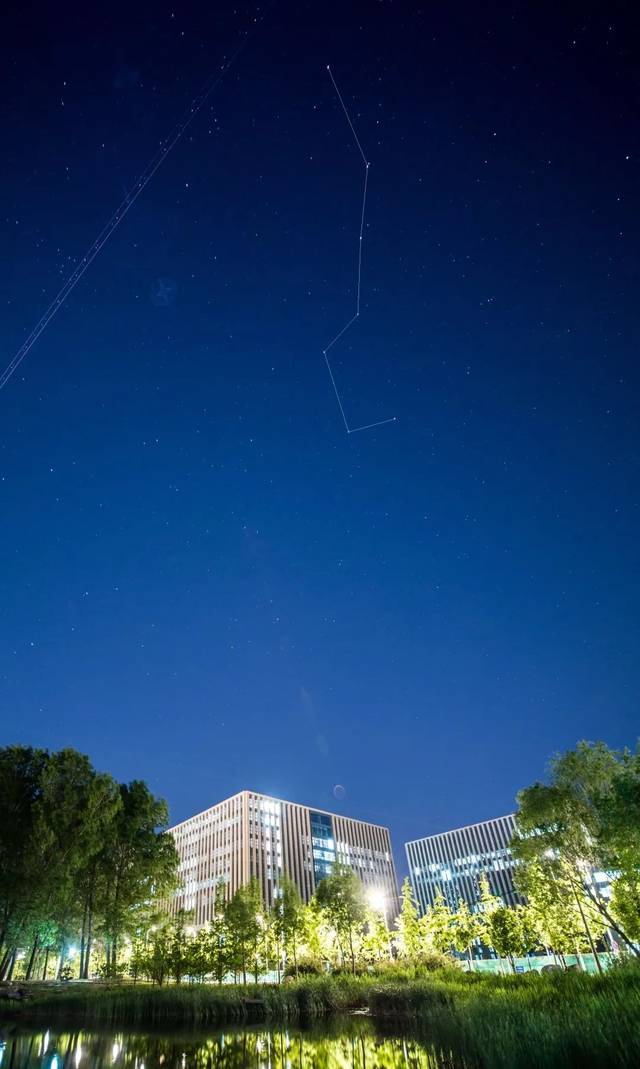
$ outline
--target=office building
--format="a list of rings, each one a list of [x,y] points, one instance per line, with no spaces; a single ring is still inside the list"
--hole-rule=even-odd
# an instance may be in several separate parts
[[[330,872],[336,861],[347,865],[360,877],[366,888],[382,902],[390,918],[395,915],[397,903],[397,884],[388,828],[248,791],[243,791],[170,829],[180,858],[179,872],[180,886],[174,898],[173,908],[193,911],[195,925],[201,925],[212,919],[217,885],[223,880],[227,897],[255,877],[260,885],[265,905],[272,906],[279,882],[284,873],[296,884],[303,900],[308,902],[321,879]]]
[[[471,909],[477,904],[479,896],[478,881],[480,876],[486,875],[492,893],[501,897],[505,905],[513,905],[524,901],[514,887],[515,860],[509,847],[515,830],[515,815],[511,814],[502,817],[419,839],[406,844],[406,852],[414,895],[423,913],[434,902],[437,892],[441,891],[451,906],[456,907],[459,900],[464,899]]]

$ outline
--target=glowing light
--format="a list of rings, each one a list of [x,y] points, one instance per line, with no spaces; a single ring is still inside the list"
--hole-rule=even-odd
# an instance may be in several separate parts
[[[121,1046],[117,1041],[112,1044],[112,1062],[117,1061],[121,1051]]]
[[[377,912],[384,912],[386,904],[386,895],[383,889],[372,887],[367,891],[367,901],[371,908]]]

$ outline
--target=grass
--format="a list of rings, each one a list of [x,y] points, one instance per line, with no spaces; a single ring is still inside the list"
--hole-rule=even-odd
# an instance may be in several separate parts
[[[410,1022],[431,1039],[474,1060],[490,1052],[487,1062],[494,1069],[527,1069],[540,1066],[577,1066],[587,1069],[609,1065],[640,1065],[640,969],[630,968],[613,971],[602,977],[578,973],[530,974],[511,976],[436,975],[424,981],[386,986],[371,993],[370,1008],[375,1017],[397,1023],[399,1019]]]
[[[34,986],[31,997],[20,1003],[5,1004],[5,1016],[35,1019],[63,1018],[95,1024],[157,1025],[167,1023],[178,1023],[189,1025],[263,1020],[292,1021],[344,1013],[366,1005],[368,987],[360,978],[342,977],[338,979],[328,977],[307,979],[279,986],[265,985],[256,986],[189,984],[159,986],[123,984],[70,984],[63,987]]]
[[[494,1069],[573,1066],[589,1069],[606,1065],[640,1065],[640,969],[616,969],[601,977],[578,973],[528,974],[514,976],[474,975],[452,970],[417,978],[400,973],[378,977],[317,977],[277,986],[248,987],[188,985],[162,987],[86,985],[35,991],[32,999],[11,1009],[11,1016],[36,1021],[72,1020],[85,1026],[195,1026],[263,1020],[273,1025],[331,1018],[367,1007],[383,1029],[419,1034],[443,1048],[456,1051],[472,1065],[489,1065]]]

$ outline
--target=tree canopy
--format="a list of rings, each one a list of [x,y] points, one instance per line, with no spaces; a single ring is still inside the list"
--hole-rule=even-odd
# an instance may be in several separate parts
[[[118,939],[135,931],[142,911],[150,909],[154,900],[173,891],[178,860],[172,837],[166,831],[168,816],[166,804],[153,796],[142,780],[120,785],[109,775],[96,771],[87,757],[70,748],[55,752],[17,746],[0,749],[0,977],[11,974],[17,947],[30,946],[28,973],[32,973],[38,959],[58,951],[60,973],[64,967],[65,953],[72,941],[79,944],[79,976],[88,976],[91,953],[97,934],[107,949],[107,966],[116,964]]]

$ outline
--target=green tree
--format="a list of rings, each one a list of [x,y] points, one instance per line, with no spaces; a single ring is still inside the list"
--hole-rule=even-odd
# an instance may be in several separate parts
[[[148,948],[145,940],[140,936],[136,934],[132,942],[131,952],[128,963],[128,968],[129,974],[134,983],[143,976],[149,975]]]
[[[93,944],[97,933],[107,944],[106,969],[115,964],[118,940],[122,934],[140,929],[142,916],[149,913],[153,897],[171,890],[178,861],[172,838],[163,831],[167,821],[166,805],[152,796],[143,782],[120,787],[109,775],[97,772],[87,757],[69,748],[53,753],[22,747],[0,748],[0,979],[11,972],[18,948],[25,950],[25,975],[34,978],[44,957],[43,973],[47,972],[52,951],[58,951],[58,976],[64,970],[70,945],[79,943],[80,955],[74,963],[82,977],[88,978]]]
[[[401,953],[408,958],[415,960],[419,957],[422,949],[422,931],[418,909],[409,878],[407,876],[403,882],[401,892],[401,906],[400,913],[396,920],[396,925],[400,938]]]
[[[319,971],[323,970],[328,964],[332,963],[332,957],[335,940],[334,932],[327,920],[325,912],[321,908],[314,897],[309,904],[304,907],[303,918],[302,951],[300,956],[304,956],[306,967],[311,967]]]
[[[156,983],[161,986],[166,978],[170,973],[173,934],[169,922],[157,927],[151,932],[148,940],[145,967],[146,974]]]
[[[213,945],[211,929],[209,925],[205,925],[198,930],[194,937],[186,942],[185,971],[188,976],[203,982],[209,973],[213,972]]]
[[[362,933],[362,929],[366,914],[366,901],[362,883],[353,871],[346,865],[335,864],[331,873],[324,877],[318,885],[315,896],[318,906],[328,922],[335,931],[343,961],[349,960],[352,972],[356,972],[356,958],[358,938]]]
[[[226,914],[226,885],[222,879],[217,884],[215,892],[214,915],[209,927],[210,937],[210,969],[218,983],[222,983],[226,975],[232,968]]]
[[[390,935],[384,914],[379,910],[368,908],[365,915],[365,921],[362,939],[362,953],[366,961],[373,965],[391,956]]]
[[[246,885],[241,886],[226,905],[225,914],[227,943],[231,967],[235,973],[241,972],[245,986],[248,972],[252,968],[257,981],[260,969],[260,953],[262,933],[262,914],[263,908],[260,887],[254,878]]]
[[[635,943],[640,942],[640,871],[637,875],[629,871],[625,871],[619,875],[613,884],[611,904],[611,911],[618,923]]]
[[[512,844],[514,855],[522,862],[541,861],[546,857],[558,859],[577,896],[577,904],[581,905],[582,894],[586,894],[607,925],[615,931],[633,954],[640,956],[621,920],[615,917],[592,879],[593,870],[608,872],[613,879],[636,874],[640,871],[640,753],[611,751],[603,742],[594,743],[580,742],[575,749],[557,757],[551,762],[549,783],[537,783],[518,794],[517,832]]]
[[[173,838],[165,830],[168,823],[168,810],[165,802],[153,796],[144,782],[135,781],[119,786],[120,808],[110,828],[98,860],[103,889],[104,928],[108,965],[115,965],[121,937],[134,931],[139,925],[139,911],[151,903],[169,895],[176,885],[178,857]]]
[[[605,923],[588,896],[566,873],[560,859],[546,857],[539,861],[534,860],[518,865],[515,876],[516,888],[527,900],[528,915],[538,934],[540,942],[560,956],[563,966],[565,954],[575,952],[578,956],[604,933]]]
[[[35,804],[33,831],[34,892],[28,902],[29,908],[41,918],[56,921],[63,937],[60,968],[64,967],[66,951],[64,940],[65,933],[78,930],[83,913],[83,893],[85,889],[85,874],[92,868],[119,805],[118,787],[112,777],[95,771],[87,757],[70,748],[47,755],[41,771],[39,796]],[[85,945],[78,967],[84,971]]]
[[[421,919],[425,947],[432,947],[442,953],[450,952],[454,942],[454,916],[440,888],[438,888],[432,905],[428,907]]]
[[[452,942],[454,947],[459,953],[467,955],[470,969],[474,968],[471,949],[473,945],[483,934],[484,926],[481,915],[477,913],[472,913],[466,901],[459,899],[458,908],[452,918]]]
[[[0,980],[7,974],[23,926],[38,898],[45,894],[47,875],[37,864],[37,844],[35,840],[35,828],[38,801],[41,796],[41,776],[48,757],[46,752],[28,747],[12,746],[0,749]]]
[[[168,972],[175,980],[176,984],[180,983],[186,971],[189,959],[189,946],[190,942],[188,928],[189,923],[192,918],[192,914],[184,910],[179,910],[167,926],[168,940]]]
[[[273,906],[274,928],[278,946],[283,951],[287,962],[292,961],[295,976],[298,977],[298,958],[300,946],[304,938],[305,928],[305,908],[296,885],[288,876],[283,876],[280,881],[277,897]]]
[[[512,907],[500,906],[489,915],[487,926],[487,936],[491,945],[500,957],[506,958],[509,962],[514,973],[516,971],[514,958],[525,952],[525,940],[524,919],[522,913],[522,907],[516,906]]]

